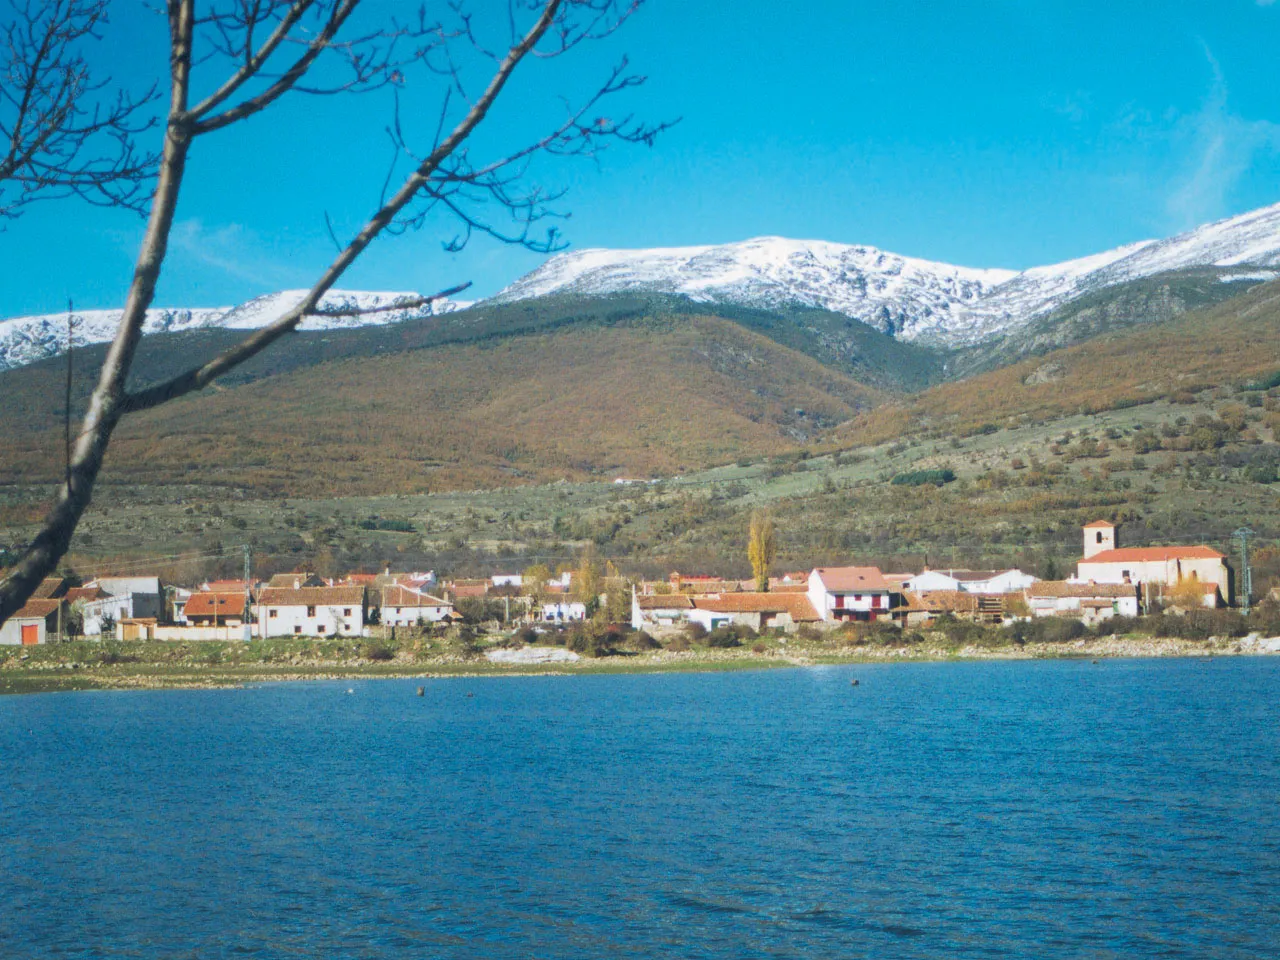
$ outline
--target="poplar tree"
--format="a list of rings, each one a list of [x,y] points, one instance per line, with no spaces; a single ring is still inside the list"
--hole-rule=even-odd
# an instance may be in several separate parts
[[[749,530],[748,557],[752,567],[757,590],[763,592],[768,591],[770,569],[776,554],[775,529],[772,519],[766,511],[757,510],[752,513]]]

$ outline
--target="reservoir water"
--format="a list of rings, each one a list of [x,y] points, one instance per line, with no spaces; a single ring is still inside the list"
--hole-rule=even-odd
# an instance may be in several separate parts
[[[334,682],[268,685],[239,690],[81,693],[0,697],[0,956],[78,958],[995,958],[1280,958],[1280,657],[1215,660],[909,664],[714,674]]]

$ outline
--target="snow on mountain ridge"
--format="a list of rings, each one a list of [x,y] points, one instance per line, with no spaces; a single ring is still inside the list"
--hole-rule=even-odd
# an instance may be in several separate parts
[[[963,304],[978,302],[987,292],[1017,275],[1013,271],[960,267],[892,254],[873,247],[772,237],[762,237],[723,245],[627,250],[591,249],[560,254],[494,296],[495,303],[529,299],[560,291],[587,295],[636,291],[681,294],[697,301],[723,301],[761,307],[795,304],[826,309],[863,319],[891,333],[907,333],[917,327],[956,323]]]
[[[1086,293],[1167,271],[1191,267],[1253,265],[1280,266],[1280,208],[1279,204],[1209,224],[1165,240],[1146,240],[1066,262],[1020,271],[970,268],[905,257],[871,247],[767,237],[723,245],[631,250],[590,249],[558,255],[492,297],[494,302],[512,302],[558,292],[591,295],[639,291],[685,295],[695,300],[767,308],[789,305],[817,307],[850,316],[900,338],[945,346],[973,345],[1004,335]]]
[[[155,308],[148,310],[143,334],[186,331],[209,328],[254,329],[267,325],[298,303],[306,295],[306,290],[291,290],[265,295],[234,307],[183,309],[179,308]],[[67,314],[63,313],[0,320],[0,370],[24,365],[65,352],[67,336]],[[437,301],[421,307],[339,317],[309,316],[299,325],[302,330],[321,330],[385,324],[443,314],[469,306],[468,302]],[[121,317],[121,310],[76,310],[75,341],[76,346],[108,342],[114,337]],[[413,292],[372,292],[335,290],[321,300],[322,307],[369,310],[420,296]]]

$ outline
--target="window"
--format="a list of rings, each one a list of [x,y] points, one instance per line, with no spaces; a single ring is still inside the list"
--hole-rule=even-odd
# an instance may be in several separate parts
[[[1097,531],[1095,534],[1096,539],[1095,542],[1099,544],[1103,542],[1103,535],[1101,531]]]
[[[316,617],[316,607],[313,605],[308,605],[306,609],[306,617]]]
[[[294,634],[301,634],[302,630],[301,625],[295,625],[293,630]]]
[[[270,609],[268,614],[269,618],[276,618],[278,613],[277,609]]]
[[[349,617],[351,614],[351,608],[344,608],[343,613],[343,617]]]

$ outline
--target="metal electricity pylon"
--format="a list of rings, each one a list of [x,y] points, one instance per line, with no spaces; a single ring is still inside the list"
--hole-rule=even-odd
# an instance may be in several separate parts
[[[1249,527],[1241,527],[1232,533],[1232,538],[1240,540],[1241,574],[1239,594],[1240,593],[1242,612],[1246,617],[1249,613],[1252,590],[1252,579],[1248,545],[1249,538],[1255,534]]]

